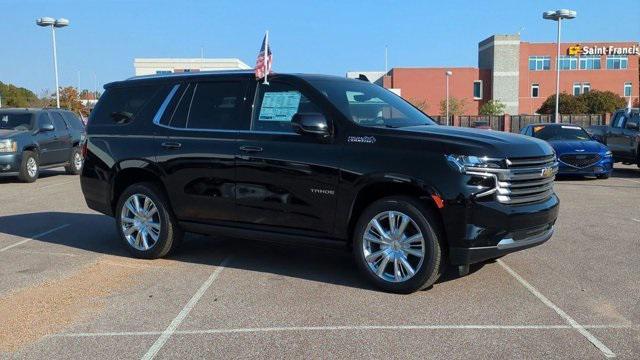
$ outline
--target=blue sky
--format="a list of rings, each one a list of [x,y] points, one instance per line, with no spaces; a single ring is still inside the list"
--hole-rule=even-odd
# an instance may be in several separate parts
[[[542,11],[567,7],[578,11],[578,18],[567,23],[563,32],[563,42],[592,41],[640,41],[640,0],[590,1],[537,1],[511,0],[489,1],[383,1],[379,0],[359,1],[276,1],[176,1],[134,1],[0,0],[0,13],[3,19],[0,23],[0,80],[29,88],[37,93],[44,89],[54,89],[53,81],[50,30],[35,26],[35,19],[42,16],[67,17],[72,25],[58,32],[58,51],[62,85],[77,85],[79,71],[81,88],[93,88],[95,73],[99,89],[105,83],[133,76],[133,57],[199,57],[202,48],[206,57],[237,57],[253,66],[265,30],[269,29],[274,58],[274,70],[284,72],[311,72],[343,75],[348,70],[384,70],[384,45],[389,47],[389,66],[477,66],[477,42],[493,34],[512,34],[520,31],[524,41],[550,42],[555,40],[555,24],[541,19]]]

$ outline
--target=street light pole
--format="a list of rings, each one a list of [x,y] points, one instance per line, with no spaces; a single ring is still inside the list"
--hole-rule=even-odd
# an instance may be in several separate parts
[[[54,69],[55,76],[56,96],[56,107],[60,109],[59,77],[58,75],[57,54],[56,39],[55,32],[55,28],[61,28],[69,25],[69,21],[63,18],[57,19],[58,20],[48,17],[44,17],[36,20],[36,25],[44,27],[51,27],[52,33],[52,45],[53,49]]]
[[[446,110],[445,114],[446,120],[446,124],[448,127],[449,123],[449,78],[452,74],[452,72],[450,71],[446,71],[445,76],[446,74]]]
[[[572,19],[577,16],[577,12],[572,10],[562,9],[554,11],[548,11],[543,13],[543,17],[544,19],[557,21],[557,46],[556,69],[556,85],[555,108],[555,113],[554,120],[556,123],[560,123],[559,108],[560,79],[560,59],[561,33],[561,23],[563,19]]]

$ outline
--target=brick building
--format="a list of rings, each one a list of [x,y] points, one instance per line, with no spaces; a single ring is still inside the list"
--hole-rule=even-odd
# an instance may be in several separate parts
[[[548,96],[555,94],[556,64],[556,43],[532,43],[521,41],[520,35],[494,35],[478,43],[478,67],[392,68],[382,79],[382,84],[414,103],[426,103],[425,112],[435,115],[440,114],[440,103],[445,97],[446,71],[450,70],[454,74],[449,78],[450,97],[465,100],[465,114],[477,115],[481,106],[490,99],[498,100],[505,104],[507,114],[534,114]],[[631,99],[633,103],[638,103],[640,74],[639,70],[640,48],[638,42],[582,42],[561,44],[560,69],[560,91],[575,95],[594,90],[607,90]],[[348,77],[357,77],[360,72],[349,72]]]

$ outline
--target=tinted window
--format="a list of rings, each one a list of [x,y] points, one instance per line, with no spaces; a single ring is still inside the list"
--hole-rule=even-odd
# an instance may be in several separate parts
[[[56,132],[57,131],[63,131],[67,129],[67,126],[61,114],[57,112],[52,112],[51,115],[52,116]]]
[[[91,115],[89,122],[93,125],[97,125],[112,124],[122,122],[123,117],[128,117],[132,122],[144,108],[162,88],[158,86],[129,86],[127,87],[115,87],[107,89],[105,93],[101,96],[100,100]]]
[[[76,130],[82,130],[84,129],[84,125],[81,119],[75,114],[69,111],[63,111],[62,115],[69,127]]]
[[[173,111],[171,117],[170,126],[180,128],[184,128],[186,124],[187,118],[189,113],[189,109],[193,96],[193,91],[195,86],[192,84],[188,84],[179,97],[177,98],[179,102],[177,107]]]
[[[44,127],[46,125],[53,125],[52,121],[50,117],[47,113],[43,112],[38,117],[38,124],[40,128]]]
[[[22,113],[18,114],[14,113],[0,112],[0,129],[28,130],[32,129],[32,121],[33,115],[28,113]]]
[[[210,82],[206,83],[198,83],[195,88],[195,92],[188,115],[187,127],[193,129],[216,129],[227,130],[246,129],[247,127],[239,117],[239,110],[243,102],[243,87],[241,82]]]
[[[422,125],[434,125],[434,121],[422,112],[400,97],[388,90],[376,85],[357,80],[339,80],[311,80],[310,83],[321,92],[348,118],[361,126],[402,127]]]
[[[550,125],[552,126],[544,125],[534,126],[533,131],[534,137],[542,139],[547,141],[558,140],[577,140],[581,141],[590,139],[589,135],[582,128],[578,126],[564,125]]]
[[[623,127],[626,117],[624,113],[622,112],[618,112],[615,116],[614,121],[613,119],[613,124],[612,126],[616,128],[619,128]]]
[[[303,94],[292,85],[281,83],[273,82],[269,85],[260,84],[256,101],[252,125],[252,130],[262,131],[295,132],[291,125],[291,120],[296,113],[321,113],[320,109]]]

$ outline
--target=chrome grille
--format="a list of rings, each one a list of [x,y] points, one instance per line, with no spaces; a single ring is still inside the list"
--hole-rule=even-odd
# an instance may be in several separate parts
[[[592,166],[599,162],[601,158],[599,154],[566,154],[560,156],[560,161],[571,166],[579,168],[583,168]]]
[[[493,177],[495,181],[495,188],[477,195],[478,196],[484,196],[495,193],[497,201],[506,204],[521,204],[542,201],[548,199],[553,193],[553,184],[555,175],[558,171],[558,164],[554,155],[532,158],[514,158],[505,160],[506,168],[470,168],[469,174],[476,175]]]

